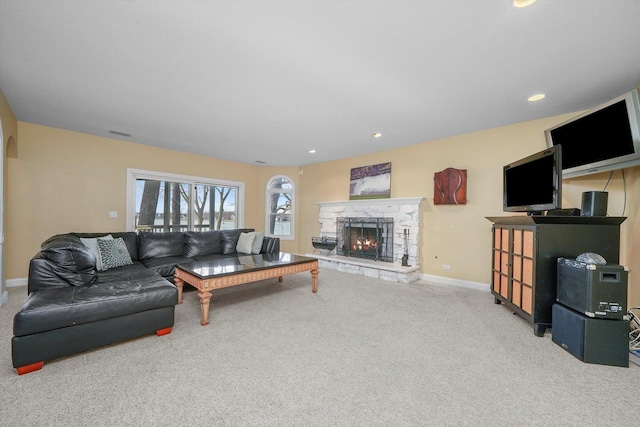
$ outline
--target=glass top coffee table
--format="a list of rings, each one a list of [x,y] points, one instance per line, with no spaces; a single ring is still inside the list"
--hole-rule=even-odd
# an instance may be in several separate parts
[[[277,254],[244,255],[203,261],[196,261],[186,264],[180,264],[176,265],[174,281],[178,289],[178,304],[182,304],[183,288],[185,282],[198,289],[198,295],[200,299],[202,316],[201,325],[208,325],[209,304],[212,290],[278,277],[280,283],[283,279],[283,276],[306,271],[310,271],[312,279],[312,292],[317,293],[318,259],[281,252]]]

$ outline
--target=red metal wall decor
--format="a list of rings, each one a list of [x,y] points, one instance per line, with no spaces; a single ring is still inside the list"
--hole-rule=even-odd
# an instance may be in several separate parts
[[[448,168],[434,174],[434,205],[451,204],[466,204],[467,174],[467,169],[462,169]]]

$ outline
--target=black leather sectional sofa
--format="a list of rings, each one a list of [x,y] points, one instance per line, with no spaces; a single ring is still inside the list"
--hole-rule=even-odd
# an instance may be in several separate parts
[[[164,335],[171,332],[174,322],[174,310],[178,300],[177,288],[173,283],[175,264],[220,257],[237,257],[236,245],[242,232],[254,232],[251,228],[208,232],[168,232],[72,233],[53,236],[42,243],[40,251],[30,261],[28,281],[28,295],[21,309],[14,317],[12,348],[13,365],[20,375],[40,369],[46,361],[148,334]],[[99,270],[96,265],[96,256],[83,242],[108,235],[119,240],[127,264]],[[259,253],[278,253],[281,248],[279,238],[265,237],[259,249]]]

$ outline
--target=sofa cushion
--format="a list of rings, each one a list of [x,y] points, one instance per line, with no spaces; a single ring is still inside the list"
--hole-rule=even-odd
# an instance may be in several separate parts
[[[162,257],[145,259],[141,261],[145,267],[157,273],[166,278],[173,277],[175,272],[175,266],[178,264],[187,264],[192,262],[193,260],[181,255],[179,256]]]
[[[55,272],[51,262],[44,258],[40,252],[30,260],[27,288],[27,293],[52,287],[67,287],[72,286],[66,281],[61,279]]]
[[[150,277],[154,274],[139,261],[133,261],[131,264],[111,269],[98,272],[98,280],[100,283],[121,282],[124,280],[129,281],[140,280],[146,277]]]
[[[84,286],[92,284],[97,278],[96,259],[91,250],[81,243],[78,237],[68,235],[56,236],[44,242],[40,252],[41,256],[47,260],[49,265],[56,275],[73,286]]]
[[[139,242],[138,255],[140,261],[161,257],[182,256],[183,254],[183,239],[184,233],[178,232],[166,232],[162,233],[142,232],[139,235]]]
[[[126,265],[132,264],[132,261],[125,244],[123,238],[111,239],[98,238],[97,242],[101,260],[102,262],[102,270],[106,270]]]
[[[189,257],[202,256],[214,254],[222,254],[222,244],[220,231],[217,230],[213,231],[208,231],[202,232],[188,231],[184,233],[184,256]]]
[[[101,273],[94,284],[89,287],[48,288],[47,290],[32,292],[27,298],[21,309],[14,317],[14,336],[20,336],[109,319],[115,316],[123,316],[157,308],[174,306],[177,302],[177,288],[171,283],[136,263],[137,264],[109,270],[108,276]]]

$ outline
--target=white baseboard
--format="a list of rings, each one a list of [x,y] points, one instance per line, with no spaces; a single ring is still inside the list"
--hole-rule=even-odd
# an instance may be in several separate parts
[[[9,279],[5,281],[6,288],[11,287],[26,286],[28,282],[27,278],[18,278],[16,279]]]
[[[421,279],[427,282],[463,287],[475,289],[485,291],[489,293],[491,288],[489,284],[484,283],[467,281],[439,276],[427,274],[422,274]]]
[[[419,278],[427,282],[463,287],[471,288],[489,292],[490,290],[490,285],[483,283],[467,281],[428,274],[422,274]],[[7,287],[27,286],[27,278],[18,278],[16,279],[8,279],[5,283]]]

